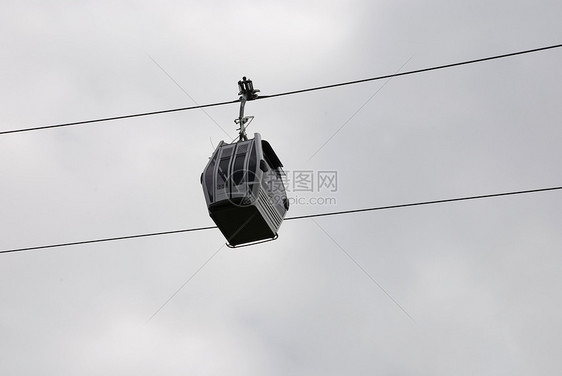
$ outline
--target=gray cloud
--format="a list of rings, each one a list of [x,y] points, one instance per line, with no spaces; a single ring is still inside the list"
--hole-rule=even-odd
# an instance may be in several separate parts
[[[539,194],[322,218],[317,221],[415,320],[415,324],[315,225],[307,220],[284,222],[277,241],[236,251],[224,249],[147,324],[147,320],[225,241],[216,230],[3,255],[0,261],[0,373],[24,375],[181,374],[285,375],[290,374],[560,374],[561,327],[559,323],[562,201],[557,191]],[[200,104],[237,98],[237,80],[246,75],[266,94],[392,73],[411,57],[405,69],[409,70],[559,43],[561,5],[556,1],[398,3],[394,1],[312,2],[167,2],[21,2],[6,4],[0,17],[2,32],[0,131],[185,106],[194,104],[149,58],[148,53]],[[313,159],[308,158],[384,84],[378,82],[249,103],[245,112],[256,117],[250,129],[270,141],[288,170],[338,171],[336,205],[292,205],[289,215],[295,215],[560,185],[560,50],[551,51],[391,80]],[[198,178],[215,145],[226,136],[202,111],[186,112],[0,136],[0,245],[2,249],[210,225]],[[237,105],[207,109],[210,116],[234,137]]]

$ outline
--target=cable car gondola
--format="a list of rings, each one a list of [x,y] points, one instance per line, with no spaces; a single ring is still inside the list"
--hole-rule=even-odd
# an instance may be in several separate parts
[[[209,214],[226,239],[229,247],[252,244],[277,238],[277,232],[289,207],[289,204],[283,182],[284,173],[282,169],[283,165],[269,143],[261,138],[260,133],[255,133],[253,139],[248,139],[245,132],[246,123],[253,118],[243,116],[245,101],[256,98],[258,90],[253,89],[252,83],[244,77],[239,83],[241,99],[240,117],[236,120],[240,125],[240,136],[238,141],[230,144],[221,141],[212,155],[201,176],[201,180]]]

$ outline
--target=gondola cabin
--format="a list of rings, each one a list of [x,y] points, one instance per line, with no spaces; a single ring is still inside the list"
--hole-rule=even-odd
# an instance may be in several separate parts
[[[245,140],[230,144],[221,141],[211,157],[202,174],[201,181],[210,216],[227,240],[229,246],[237,246],[276,238],[278,230],[289,207],[288,201],[283,181],[283,171],[281,162],[268,142],[261,139],[260,133],[255,133],[253,139]]]

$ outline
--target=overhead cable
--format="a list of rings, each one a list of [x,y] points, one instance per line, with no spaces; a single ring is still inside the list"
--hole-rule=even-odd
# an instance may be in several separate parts
[[[476,59],[454,63],[386,75],[339,83],[285,92],[257,97],[255,100],[272,98],[296,94],[327,89],[385,79],[421,73],[488,61],[545,51],[562,47],[562,43],[549,46],[531,49]],[[154,115],[166,114],[167,113],[227,105],[240,102],[240,98],[236,100],[228,101],[193,106],[147,112],[88,120],[57,124],[27,128],[3,131],[0,131],[0,135],[25,132],[42,130],[81,125],[117,120]]]
[[[148,112],[102,118],[80,121],[65,123],[20,129],[14,130],[0,131],[0,135],[7,134],[42,130],[65,127],[81,125],[116,120],[121,120],[131,118],[163,114],[196,109],[200,109],[208,107],[219,106],[239,102],[239,100],[233,100],[235,101],[230,101],[208,104],[186,107],[171,109]]]
[[[257,99],[271,98],[308,92],[362,83],[373,81],[386,79],[415,74],[438,70],[455,67],[477,63],[522,55],[558,48],[562,47],[562,44],[555,45],[521,51],[481,58],[471,60],[448,64],[397,73],[369,78],[327,85],[310,88],[291,91],[270,95],[261,96]]]
[[[489,194],[445,199],[426,201],[393,205],[364,208],[349,210],[321,213],[297,216],[285,218],[285,221],[341,215],[354,214],[365,212],[394,209],[418,206],[439,204],[480,199],[536,193],[559,190],[562,190],[562,186],[553,187]],[[60,247],[80,245],[130,239],[157,236],[199,231],[207,230],[216,228],[216,226],[208,226],[204,227],[196,227],[192,228],[168,231],[141,234],[97,239],[46,245],[36,246],[30,247],[1,250],[0,254],[37,250]]]
[[[537,189],[490,194],[474,196],[426,201],[393,205],[368,208],[364,208],[349,210],[305,215],[286,218],[285,221],[290,220],[296,220],[321,217],[338,215],[359,213],[363,212],[384,210],[410,207],[454,202],[489,198],[505,196],[509,196],[550,191],[562,189],[562,185],[558,187],[543,188]]]

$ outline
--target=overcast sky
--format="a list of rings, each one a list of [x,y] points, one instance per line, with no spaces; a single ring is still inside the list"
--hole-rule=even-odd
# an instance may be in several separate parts
[[[0,374],[5,375],[466,375],[552,375],[562,373],[562,273],[562,193],[550,192],[284,222],[277,241],[238,250],[227,249],[220,231],[215,230],[14,253],[0,254]],[[3,1],[0,16],[0,131],[182,107],[237,99],[237,81],[245,74],[264,95],[440,65],[562,43],[562,2],[556,0],[294,1]],[[405,77],[247,103],[246,114],[256,116],[249,129],[270,142],[286,167],[292,216],[546,187],[561,186],[562,49],[553,50]],[[218,142],[236,137],[237,104],[220,107],[0,136],[0,250],[212,225],[198,178]],[[293,178],[300,172],[312,173],[315,180],[309,192]],[[320,172],[337,177],[337,186],[321,186]]]

